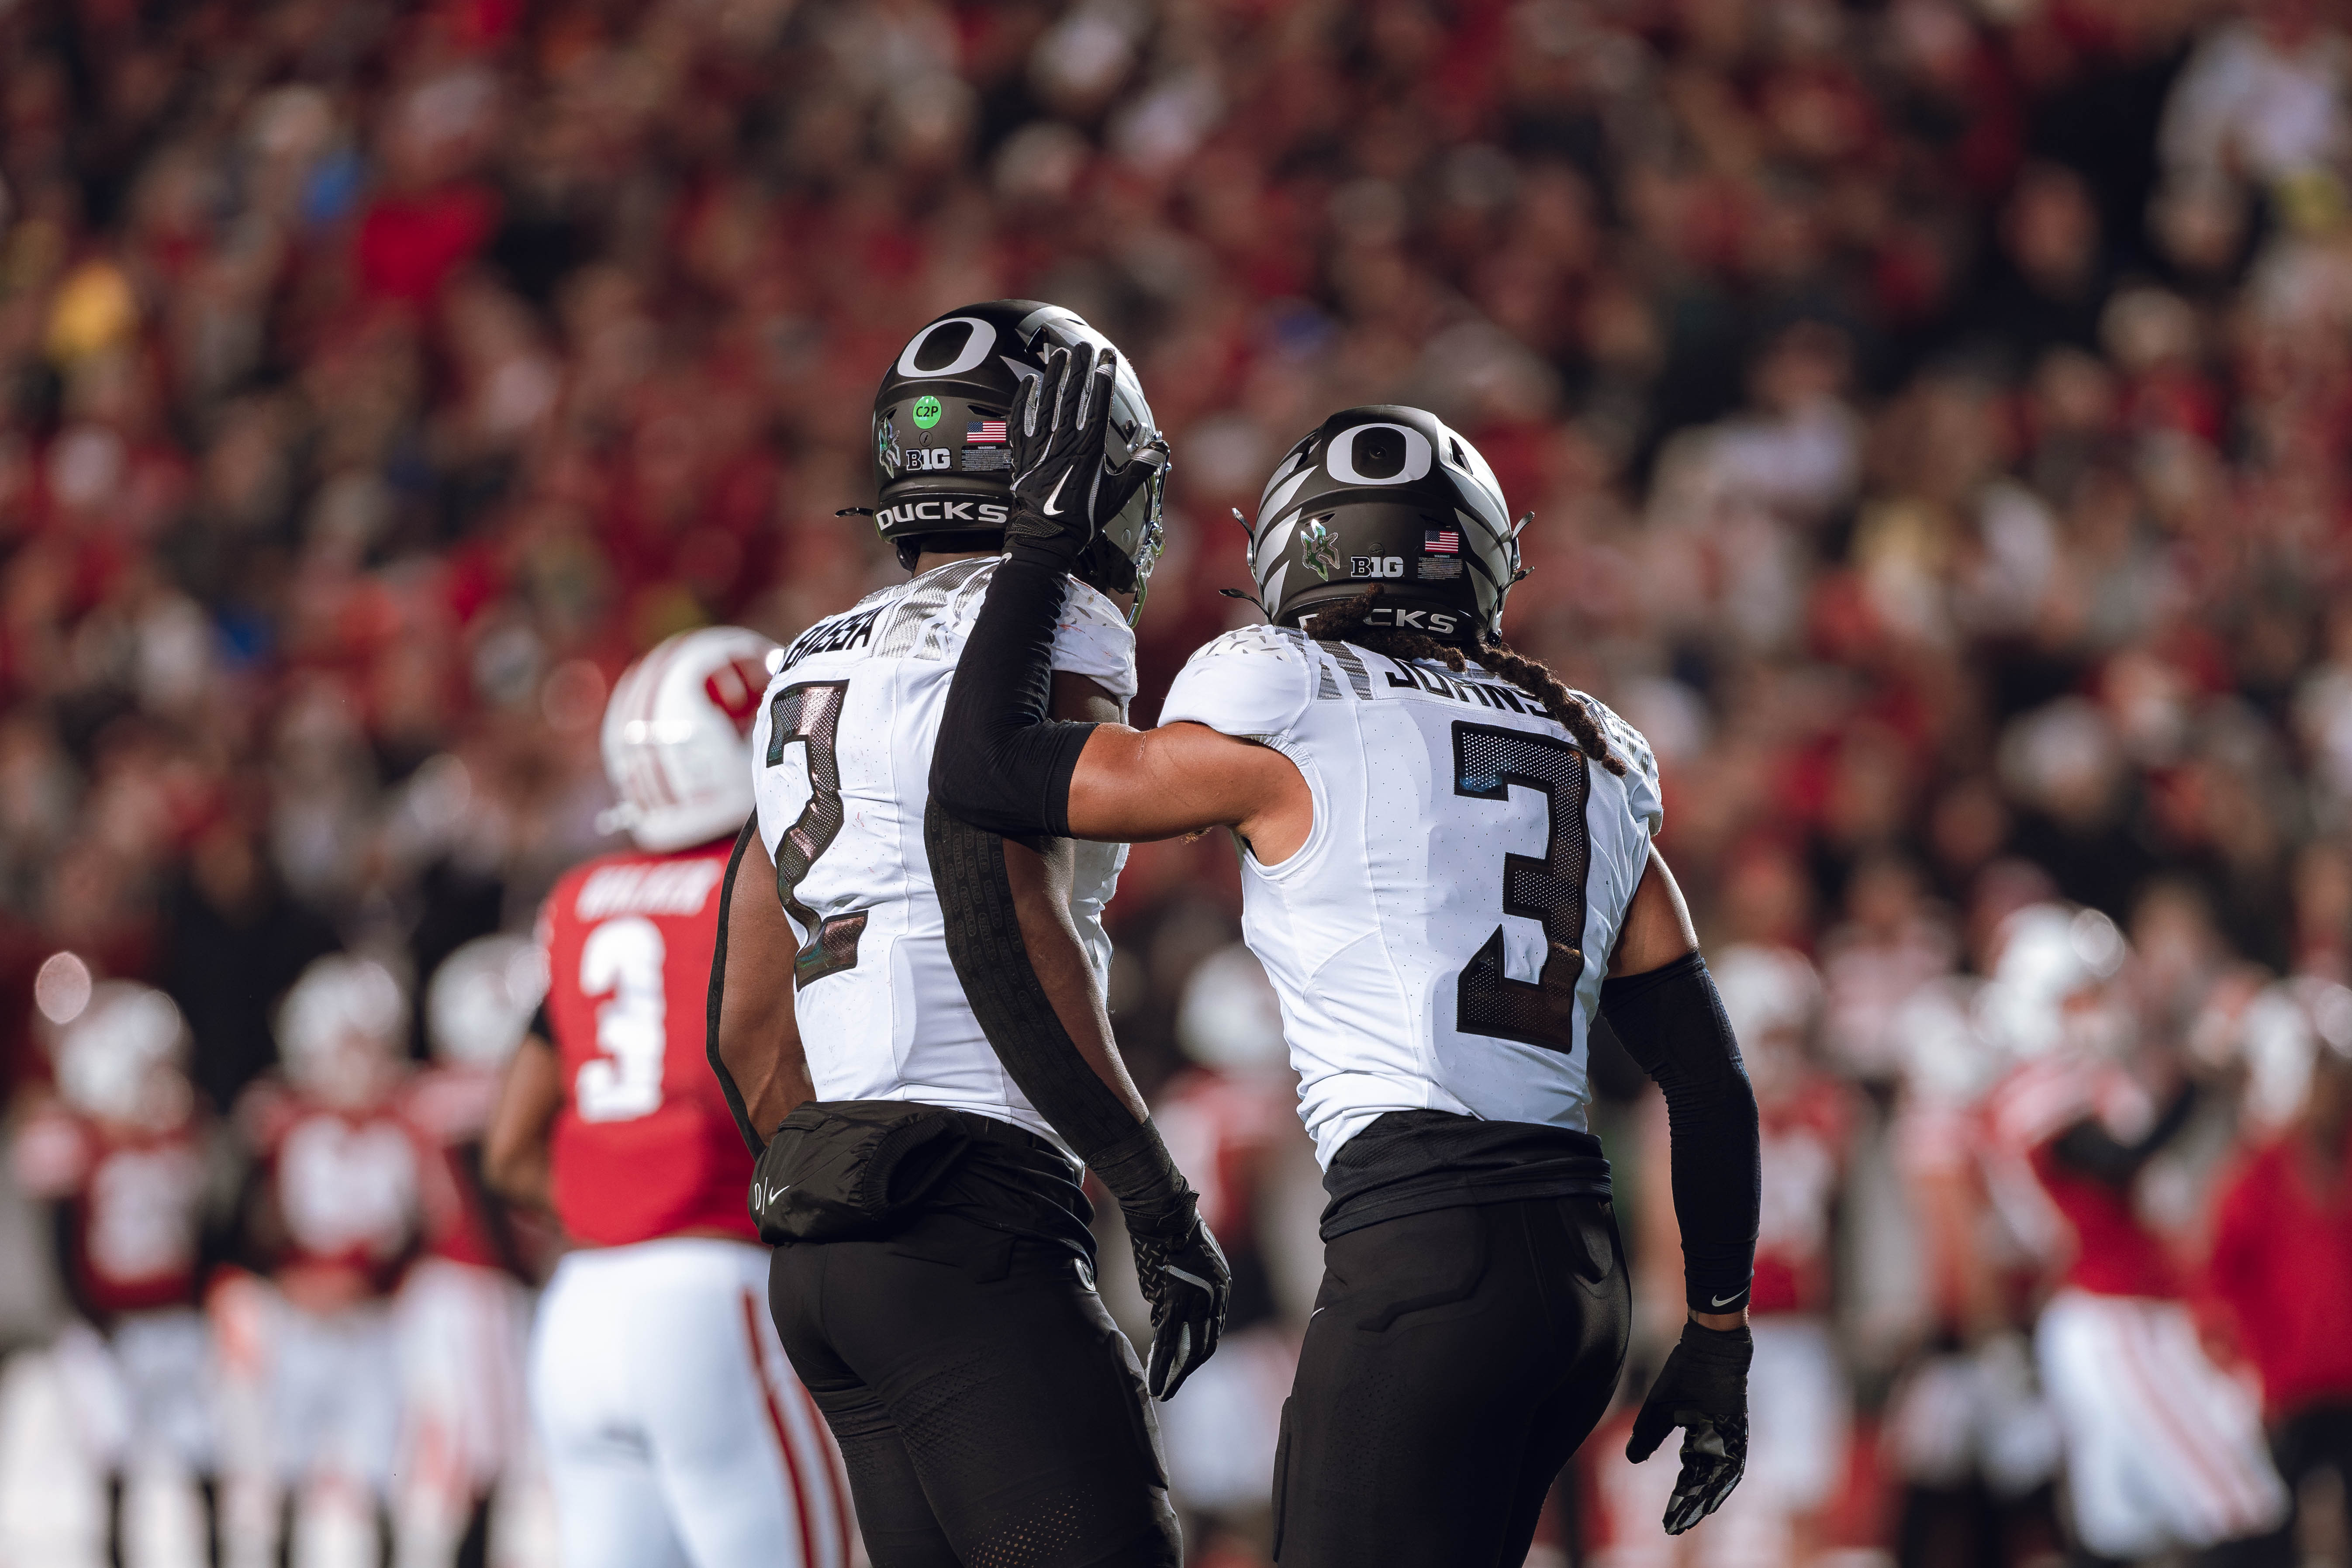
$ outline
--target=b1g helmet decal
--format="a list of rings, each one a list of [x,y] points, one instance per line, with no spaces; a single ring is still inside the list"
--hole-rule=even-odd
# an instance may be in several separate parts
[[[1113,344],[1081,317],[1066,308],[1034,300],[1005,300],[968,306],[926,323],[905,345],[878,387],[872,412],[877,525],[883,538],[896,542],[941,535],[981,535],[956,542],[960,548],[985,548],[988,535],[1001,536],[1012,511],[1009,412],[1024,383],[1042,375],[1049,352],[1068,347],[1087,356]],[[1140,592],[1161,550],[1162,485],[1156,479],[1143,487],[1088,548],[1075,570],[1081,578],[1108,592]],[[1120,354],[1104,459],[1115,468],[1158,434],[1156,423],[1125,354]]]
[[[1368,405],[1338,412],[1292,447],[1265,486],[1251,536],[1249,562],[1260,600],[1275,624],[1295,626],[1317,609],[1356,597],[1375,582],[1384,590],[1373,616],[1381,626],[1396,625],[1458,642],[1497,637],[1505,596],[1521,573],[1517,532],[1491,468],[1470,442],[1426,411],[1398,405]]]

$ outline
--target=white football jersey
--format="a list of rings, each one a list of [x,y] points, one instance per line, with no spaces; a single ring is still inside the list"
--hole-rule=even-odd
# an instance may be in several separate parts
[[[796,961],[796,1016],[818,1100],[908,1100],[984,1113],[1059,1140],[1002,1067],[968,1004],[950,961],[923,837],[929,772],[947,692],[996,563],[957,561],[868,596],[849,610],[816,623],[771,660],[773,673],[753,727],[751,755],[761,835],[778,868],[777,892],[803,943]],[[1052,668],[1088,677],[1124,704],[1137,692],[1133,635],[1111,600],[1074,581],[1055,634]],[[1126,857],[1126,846],[1076,843],[1070,909],[1099,985],[1108,984],[1111,948],[1100,920]]]
[[[1385,1111],[1423,1110],[1587,1131],[1588,1035],[1608,961],[1663,816],[1655,760],[1642,736],[1595,700],[1584,699],[1628,773],[1622,778],[1587,762],[1562,727],[1522,690],[1474,667],[1467,676],[1269,626],[1232,632],[1197,651],[1171,688],[1160,722],[1192,721],[1276,748],[1298,766],[1313,793],[1314,826],[1304,847],[1273,867],[1244,856],[1244,931],[1279,994],[1291,1060],[1300,1074],[1301,1113],[1325,1166],[1346,1141]]]

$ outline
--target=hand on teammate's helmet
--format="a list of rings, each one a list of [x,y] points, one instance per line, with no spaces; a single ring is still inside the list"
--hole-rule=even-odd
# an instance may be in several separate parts
[[[1664,1518],[1667,1533],[1681,1534],[1715,1510],[1735,1489],[1743,1473],[1748,1444],[1747,1375],[1754,1347],[1748,1329],[1715,1330],[1695,1322],[1686,1322],[1681,1339],[1660,1371],[1635,1421],[1626,1451],[1628,1459],[1638,1464],[1650,1457],[1674,1427],[1685,1428],[1681,1470]]]
[[[1118,365],[1117,351],[1105,347],[1088,363],[1066,347],[1050,351],[1043,374],[1027,380],[1007,419],[1013,460],[1011,487],[1017,504],[1008,529],[1008,542],[1025,542],[1066,562],[1075,561],[1102,526],[1117,516],[1140,487],[1166,469],[1168,446],[1155,434],[1116,469],[1108,463],[1107,444]]]
[[[1153,1329],[1147,1372],[1148,1389],[1155,1398],[1171,1398],[1187,1377],[1213,1353],[1220,1337],[1230,1292],[1230,1270],[1222,1250],[1195,1208],[1188,1205],[1182,1224],[1160,1236],[1130,1224],[1130,1237],[1141,1289],[1150,1306]]]

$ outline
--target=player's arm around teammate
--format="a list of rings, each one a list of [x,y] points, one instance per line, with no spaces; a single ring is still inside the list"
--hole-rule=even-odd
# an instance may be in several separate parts
[[[1656,778],[1637,735],[1491,637],[1517,557],[1488,468],[1452,433],[1418,410],[1351,410],[1301,444],[1268,488],[1328,468],[1330,511],[1299,531],[1262,519],[1257,536],[1328,542],[1349,505],[1440,557],[1425,580],[1459,580],[1467,504],[1495,517],[1481,635],[1447,648],[1402,627],[1467,632],[1473,618],[1446,610],[1365,614],[1361,598],[1320,637],[1389,614],[1391,629],[1327,655],[1296,634],[1237,633],[1194,658],[1167,710],[1223,714],[1150,731],[1045,723],[1031,691],[1037,654],[1061,605],[1058,560],[1083,540],[1066,499],[1087,484],[1086,366],[1061,365],[1015,413],[1015,489],[1024,506],[950,700],[931,784],[945,807],[993,830],[1142,839],[1227,826],[1244,840],[1244,930],[1283,994],[1293,1049],[1336,1203],[1357,1216],[1324,1232],[1332,1247],[1277,1462],[1277,1555],[1284,1563],[1517,1561],[1549,1479],[1607,1405],[1624,1348],[1625,1288],[1598,1146],[1582,1129],[1581,1039],[1596,1007],[1667,1090],[1692,1319],[1635,1426],[1637,1458],[1684,1426],[1684,1466],[1665,1522],[1677,1532],[1712,1510],[1738,1481],[1745,1449],[1746,1301],[1757,1220],[1756,1107],[1670,872],[1654,849]],[[1423,738],[1441,747],[1450,728],[1456,797],[1508,800],[1504,783],[1542,793],[1549,884],[1506,864],[1506,912],[1541,915],[1550,944],[1537,984],[1460,969],[1458,1004],[1429,1014],[1430,979],[1389,958],[1343,975],[1350,943],[1336,937],[1302,957],[1308,924],[1365,926],[1354,951],[1434,945],[1445,898],[1432,836],[1458,807],[1433,797],[1423,822],[1380,818],[1362,805],[1373,789],[1312,783],[1351,768],[1400,808]],[[1402,693],[1528,716],[1514,727],[1436,718],[1412,729],[1345,716],[1400,711]],[[1452,468],[1426,521],[1389,487],[1429,476],[1440,444]],[[1490,1055],[1493,1071],[1412,1041],[1417,1021]],[[1466,670],[1465,653],[1530,697],[1420,669]],[[1605,984],[1578,987],[1594,944],[1612,956]],[[1354,1005],[1349,984],[1394,987],[1392,1006]],[[1549,1100],[1495,1086],[1510,1076],[1552,1079]],[[1327,612],[1355,590],[1318,564]],[[1389,1086],[1318,1121],[1318,1100],[1342,1102],[1384,1077]],[[1363,910],[1420,901],[1417,926]],[[1363,865],[1334,864],[1334,836],[1364,849]],[[1410,1406],[1332,1412],[1380,1392]],[[1641,746],[1638,780],[1611,749]],[[1297,621],[1289,601],[1267,595],[1277,623]],[[1349,456],[1318,438],[1370,437]],[[1574,799],[1567,831],[1551,811]],[[1339,826],[1316,821],[1327,799]]]

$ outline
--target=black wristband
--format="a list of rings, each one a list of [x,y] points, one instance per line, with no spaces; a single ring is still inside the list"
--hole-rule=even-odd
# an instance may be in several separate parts
[[[1172,1237],[1187,1228],[1197,1211],[1197,1195],[1187,1184],[1154,1124],[1147,1120],[1116,1141],[1097,1150],[1087,1163],[1118,1200],[1130,1230],[1153,1237]]]

